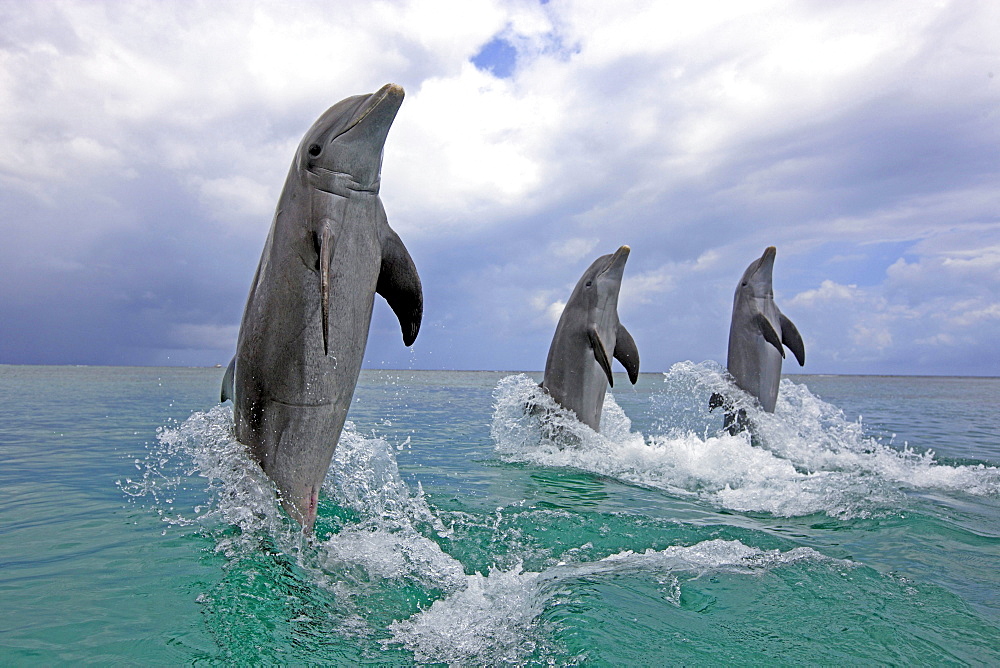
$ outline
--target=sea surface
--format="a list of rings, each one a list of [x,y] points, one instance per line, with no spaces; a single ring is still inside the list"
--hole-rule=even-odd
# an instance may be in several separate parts
[[[596,434],[538,392],[539,375],[495,372],[364,371],[321,500],[315,537],[307,540],[278,508],[271,485],[232,434],[232,405],[217,403],[223,369],[0,366],[0,665],[326,664],[331,665],[1000,665],[1000,378],[788,376],[782,382],[777,411],[766,415],[749,408],[753,434],[722,432],[722,413],[707,410],[710,393],[729,389],[718,364],[684,362],[663,373],[642,374],[634,388],[618,373]]]

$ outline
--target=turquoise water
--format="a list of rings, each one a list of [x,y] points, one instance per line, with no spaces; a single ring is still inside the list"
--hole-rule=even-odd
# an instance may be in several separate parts
[[[784,379],[775,415],[755,415],[756,437],[720,435],[722,416],[707,412],[708,395],[724,386],[718,365],[682,363],[665,374],[643,374],[635,389],[619,376],[596,435],[549,406],[549,423],[563,426],[557,442],[525,404],[544,403],[531,376],[490,372],[364,372],[321,504],[315,540],[304,540],[276,507],[272,489],[231,435],[232,409],[217,402],[222,369],[0,366],[0,665],[45,665],[60,663],[171,665],[196,663],[713,665],[853,664],[1000,665],[1000,441],[994,415],[1000,400],[1000,379],[794,376]]]

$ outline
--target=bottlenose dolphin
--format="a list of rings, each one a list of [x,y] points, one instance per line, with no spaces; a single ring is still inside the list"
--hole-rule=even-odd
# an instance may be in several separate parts
[[[633,385],[638,381],[639,356],[633,337],[618,320],[617,305],[623,272],[630,250],[627,245],[619,248],[615,253],[602,256],[593,262],[578,281],[560,317],[548,353],[542,386],[562,406],[574,411],[579,420],[598,431],[607,385],[613,385],[610,359],[614,356],[626,369]]]
[[[739,388],[752,395],[766,412],[774,412],[780,380],[782,361],[785,356],[783,345],[791,350],[800,365],[804,365],[805,353],[803,341],[795,325],[778,309],[773,299],[772,274],[776,248],[770,245],[760,258],[751,263],[745,271],[735,291],[728,347],[727,369]],[[726,428],[734,433],[745,427],[745,415],[733,415],[731,409],[726,415]],[[715,394],[710,399],[710,408],[727,405],[721,395]]]
[[[381,160],[386,136],[404,97],[403,88],[389,83],[373,94],[349,97],[328,109],[308,130],[295,153],[249,293],[239,333],[237,351],[224,377],[221,398],[233,400],[236,439],[248,446],[266,474],[276,483],[283,508],[309,532],[315,520],[319,493],[341,433],[362,364],[376,292],[385,298],[400,321],[405,346],[414,343],[422,318],[422,289],[414,263],[397,234],[390,228],[379,195]]]

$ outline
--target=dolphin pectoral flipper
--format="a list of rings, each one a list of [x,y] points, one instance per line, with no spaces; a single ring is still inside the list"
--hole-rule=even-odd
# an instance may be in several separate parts
[[[613,379],[610,361],[605,347],[595,327],[592,324],[587,331],[588,336],[595,358],[606,374],[609,385],[613,388]]]
[[[639,354],[633,338],[626,328],[620,322],[617,328],[615,349],[613,355],[627,370],[630,382],[634,385],[638,381],[639,365]]]
[[[779,312],[782,335],[782,341],[793,353],[800,366],[804,366],[805,358],[804,344],[800,334],[793,322],[783,314]]]
[[[390,227],[382,236],[382,260],[376,290],[388,303],[399,320],[405,345],[410,347],[416,339],[422,319],[422,287],[414,262],[399,237]]]
[[[222,383],[220,399],[220,403],[229,400],[235,401],[234,383],[236,356],[234,356],[228,366],[223,378]]]
[[[324,354],[329,355],[329,297],[330,287],[329,283],[331,263],[335,244],[334,236],[329,220],[324,219],[317,234],[317,241],[319,260],[321,302]]]
[[[783,359],[785,355],[781,340],[768,319],[762,313],[758,313],[754,318],[755,323],[766,341],[775,347],[779,352]]]

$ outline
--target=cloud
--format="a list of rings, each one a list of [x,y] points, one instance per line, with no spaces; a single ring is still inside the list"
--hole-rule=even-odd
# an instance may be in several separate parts
[[[593,251],[599,240],[596,238],[573,238],[569,239],[556,241],[549,245],[551,254],[558,258],[574,261],[580,260],[589,257]]]
[[[838,301],[853,301],[857,292],[857,285],[840,285],[828,279],[823,281],[818,288],[805,291],[794,296],[789,304],[795,306],[810,308],[820,304]]]
[[[678,359],[724,359],[733,287],[744,269],[768,244],[779,246],[774,283],[779,305],[799,326],[809,349],[807,372],[1000,373],[997,308],[1000,243],[1000,88],[994,30],[1000,11],[993,3],[710,3],[456,0],[349,4],[80,2],[0,4],[0,261],[6,277],[0,288],[0,361],[158,363],[226,363],[217,342],[233,335],[284,177],[302,132],[333,102],[395,80],[408,94],[387,141],[381,193],[389,218],[416,260],[426,291],[426,321],[413,351],[403,349],[391,313],[377,304],[367,359],[374,364],[469,368],[541,368],[561,302],[594,257],[631,245],[619,309],[641,351],[644,369],[664,369]],[[74,327],[54,326],[70,312]]]
[[[407,102],[405,115],[401,114],[390,135],[400,145],[395,149],[387,148],[382,182],[394,184],[396,191],[391,200],[399,203],[401,216],[420,219],[441,234],[460,226],[466,229],[494,224],[506,217],[535,208],[540,186],[541,163],[531,150],[544,114],[544,101],[522,100],[510,93],[509,84],[466,63],[456,77],[428,79]],[[405,219],[400,228],[408,227]]]
[[[236,176],[208,179],[196,177],[192,180],[192,185],[200,195],[200,200],[213,217],[220,220],[230,220],[243,221],[249,219],[264,219],[273,214],[275,202],[279,193],[272,188],[267,188],[246,176],[236,175]]]
[[[646,304],[652,302],[674,287],[675,281],[672,274],[674,270],[670,267],[663,267],[658,270],[651,271],[623,278],[620,294],[620,299],[631,304]]]
[[[801,328],[805,321],[806,339],[825,351],[836,351],[840,363],[854,367],[879,369],[909,356],[911,363],[933,364],[933,359],[947,359],[953,372],[975,374],[977,369],[992,369],[992,341],[1000,334],[1000,255],[986,236],[984,248],[972,249],[955,243],[963,232],[939,234],[934,243],[926,242],[934,253],[914,260],[899,258],[886,269],[883,280],[872,286],[841,285],[828,280],[815,289],[796,294],[783,310],[797,315],[793,318]],[[850,346],[837,341],[845,332]]]
[[[552,326],[556,325],[561,317],[566,305],[565,300],[556,300],[543,307],[544,316],[546,323]]]

